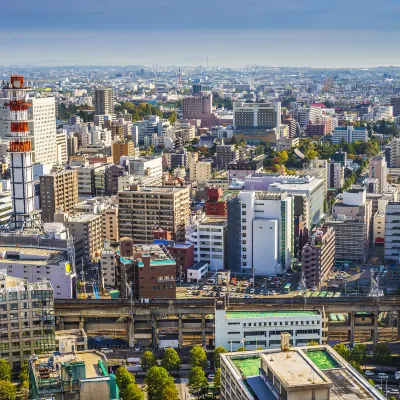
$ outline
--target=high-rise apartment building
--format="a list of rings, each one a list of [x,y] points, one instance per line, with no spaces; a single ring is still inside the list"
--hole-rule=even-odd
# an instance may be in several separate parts
[[[114,93],[112,88],[106,88],[102,87],[102,88],[99,87],[95,89],[95,115],[110,115],[114,114]]]
[[[209,161],[198,161],[196,162],[189,162],[189,179],[193,181],[203,182],[211,179],[211,164],[213,164]]]
[[[400,168],[400,138],[394,138],[391,143],[390,146],[390,167],[393,168]]]
[[[123,166],[117,165],[110,165],[105,168],[103,175],[105,179],[105,194],[109,195],[113,195],[117,194],[118,190],[118,178],[124,176],[125,172],[125,168]]]
[[[42,220],[45,222],[54,222],[54,213],[61,211],[73,215],[74,205],[78,203],[78,185],[77,172],[76,170],[66,169],[46,175],[40,177],[40,192],[42,215]]]
[[[189,191],[189,187],[145,187],[143,188],[138,185],[132,185],[131,188],[118,192],[119,226],[119,232],[121,237],[131,237],[137,243],[152,243],[154,238],[154,231],[161,229],[171,232],[176,241],[184,241],[185,235],[185,228],[188,222],[190,210]]]
[[[56,132],[57,155],[57,165],[64,165],[66,164],[68,159],[67,154],[67,136],[66,131],[62,130]]]
[[[29,128],[32,135],[33,133],[33,159],[35,163],[52,164],[57,164],[57,139],[56,126],[55,105],[55,101],[54,97],[49,97],[47,98],[34,98],[30,99],[32,106],[29,110],[29,115],[30,119]]]
[[[182,100],[182,107],[183,119],[201,119],[202,126],[208,126],[210,127],[218,123],[218,118],[212,111],[213,94],[202,93],[192,97],[187,97]]]
[[[235,163],[239,158],[239,150],[233,145],[217,145],[216,152],[216,165],[219,169],[223,169],[227,170],[230,163]]]
[[[103,245],[103,238],[102,214],[77,214],[67,219],[64,224],[69,230],[70,234],[74,237],[79,238],[83,238],[84,242],[84,258],[88,261],[96,260],[99,256]]]
[[[344,171],[345,167],[341,165],[341,163],[340,162],[336,162],[332,159],[328,165],[328,188],[333,189],[339,189],[343,187],[344,183]]]
[[[78,137],[74,135],[69,135],[67,138],[67,158],[69,159],[70,157],[75,155],[78,151],[79,146],[78,145]]]
[[[46,352],[51,352],[56,350],[55,336],[55,327],[54,304],[53,290],[50,281],[30,283],[25,279],[16,278],[11,276],[7,276],[7,270],[0,270],[0,306],[2,314],[0,357],[8,362],[13,369],[19,370],[25,360],[27,360],[35,354]]]
[[[257,191],[241,192],[234,198],[228,202],[228,264],[230,269],[234,271],[254,272],[259,275],[275,275],[281,273],[290,267],[294,250],[294,219],[293,198],[284,193],[276,193]]]
[[[119,243],[119,237],[118,214],[118,208],[114,207],[103,209],[102,214],[102,222],[103,236],[103,240],[106,240],[111,243]]]
[[[199,221],[194,221],[186,227],[186,241],[194,244],[194,262],[205,262],[209,264],[210,270],[214,271],[226,268],[227,240],[227,220],[224,218],[213,218],[209,217]]]
[[[112,144],[112,149],[113,163],[115,164],[119,164],[120,162],[120,158],[123,156],[135,156],[135,146],[133,141],[118,141]]]
[[[400,97],[392,97],[391,100],[391,104],[393,107],[393,116],[395,117],[400,116]]]
[[[301,255],[302,271],[304,274],[306,284],[308,288],[315,287],[319,288],[327,277],[334,265],[335,259],[335,233],[333,229],[329,227],[324,227],[313,232],[309,239],[308,243],[303,247]]]
[[[378,179],[379,183],[379,192],[384,194],[387,190],[387,165],[384,156],[375,156],[370,159],[369,164],[369,179]]]

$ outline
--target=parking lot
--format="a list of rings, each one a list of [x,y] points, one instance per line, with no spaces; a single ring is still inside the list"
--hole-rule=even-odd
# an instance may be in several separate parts
[[[263,277],[255,276],[254,286],[249,276],[245,277],[237,276],[233,277],[229,283],[225,281],[219,284],[206,282],[213,282],[212,276],[214,275],[210,274],[199,283],[187,284],[183,284],[177,283],[177,298],[211,297],[216,298],[228,296],[230,298],[258,298],[285,294],[283,289],[288,282],[293,289],[292,278],[294,273],[287,273],[280,277]]]

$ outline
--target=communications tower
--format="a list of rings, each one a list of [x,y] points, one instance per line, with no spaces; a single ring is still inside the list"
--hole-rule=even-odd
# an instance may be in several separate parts
[[[7,229],[13,231],[21,230],[27,228],[36,228],[40,227],[40,220],[39,211],[35,211],[34,206],[34,192],[32,162],[32,147],[31,136],[29,132],[28,115],[28,110],[31,105],[27,101],[27,92],[29,88],[25,86],[24,77],[17,75],[11,75],[9,83],[3,87],[7,99],[5,106],[9,108],[10,135],[10,144],[9,148],[10,158],[10,168],[12,207],[12,215],[7,225]]]

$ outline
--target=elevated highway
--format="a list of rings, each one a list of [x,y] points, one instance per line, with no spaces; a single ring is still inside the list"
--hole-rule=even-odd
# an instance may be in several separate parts
[[[353,296],[333,298],[276,296],[276,297],[254,299],[250,298],[216,299],[155,299],[147,302],[135,300],[131,303],[129,299],[55,300],[55,312],[59,329],[64,329],[80,327],[90,332],[97,332],[117,330],[123,330],[130,346],[137,342],[150,346],[157,347],[157,341],[161,331],[178,335],[181,347],[185,340],[193,342],[197,341],[205,345],[212,342],[214,338],[214,313],[216,308],[225,308],[231,310],[247,310],[251,311],[264,310],[296,310],[307,309],[324,310],[325,314],[347,314],[348,318],[345,324],[334,326],[333,322],[330,327],[332,332],[343,331],[348,337],[349,341],[354,341],[356,331],[369,331],[374,342],[378,341],[378,326],[379,314],[396,311],[400,313],[400,296],[370,297]],[[360,325],[357,321],[357,313],[368,313],[368,319]],[[400,337],[400,325],[397,332]]]

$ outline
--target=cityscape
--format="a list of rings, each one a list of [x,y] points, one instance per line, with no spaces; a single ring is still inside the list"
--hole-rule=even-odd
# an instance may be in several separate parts
[[[126,5],[125,13],[135,12],[137,49],[114,56],[130,32],[122,15],[119,29],[112,11],[109,26],[100,34],[91,24],[105,21],[104,0],[99,1],[97,13],[72,0],[70,6],[82,7],[73,14],[47,13],[41,30],[26,17],[42,15],[29,5],[15,24],[3,22],[11,37],[0,39],[0,133],[0,400],[180,400],[203,399],[240,400],[400,400],[400,72],[395,55],[381,55],[385,42],[368,61],[361,51],[358,65],[347,53],[354,38],[343,44],[343,55],[335,65],[329,56],[283,46],[278,50],[273,43],[268,63],[258,46],[265,32],[244,46],[253,30],[259,29],[261,14],[254,13],[251,29],[247,26],[247,9],[243,15],[243,25],[227,41],[225,50],[215,51],[216,43],[197,47],[199,22],[207,10],[216,10],[204,24],[204,44],[216,28],[215,16],[223,14],[222,2],[200,6],[162,5],[154,20],[136,17],[148,7]],[[94,32],[105,39],[102,54],[83,53],[84,39],[76,42],[82,15],[87,19],[87,48]],[[316,49],[328,35],[327,52],[333,38],[306,16],[304,20],[315,34]],[[222,34],[235,29],[220,19],[218,45],[224,44]],[[70,24],[69,47],[55,23]],[[167,28],[180,8],[182,26],[175,31]],[[164,32],[163,50],[146,45]],[[173,47],[168,38],[182,32],[181,47]],[[278,27],[270,14],[271,37],[292,20]],[[231,2],[232,23],[238,22],[238,5]],[[388,18],[387,30],[393,32],[392,20],[381,9],[375,16]],[[252,10],[266,11],[262,2],[253,2]],[[338,26],[338,41],[342,39],[345,17]],[[270,10],[281,13],[285,9],[275,3]],[[233,51],[234,36],[243,53]],[[290,32],[303,29],[295,20]],[[192,27],[188,27],[188,12],[193,11]],[[119,43],[108,44],[119,33]],[[332,21],[327,16],[326,27],[332,29]],[[145,26],[149,33],[139,42]]]

